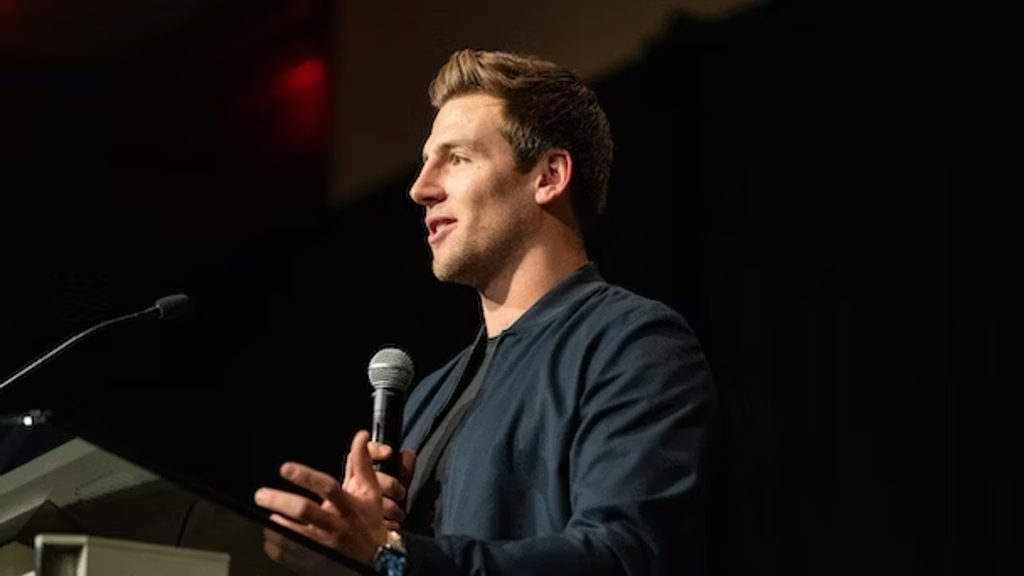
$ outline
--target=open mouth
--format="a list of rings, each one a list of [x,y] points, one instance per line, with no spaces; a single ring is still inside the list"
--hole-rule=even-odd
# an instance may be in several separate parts
[[[428,237],[428,241],[433,244],[440,240],[452,227],[456,221],[454,219],[439,217],[437,218],[432,218],[427,220]]]

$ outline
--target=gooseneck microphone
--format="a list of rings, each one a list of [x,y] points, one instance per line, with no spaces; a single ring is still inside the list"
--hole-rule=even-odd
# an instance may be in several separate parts
[[[72,346],[96,332],[112,325],[143,319],[155,318],[163,320],[175,318],[181,316],[187,308],[188,296],[184,294],[173,294],[158,299],[153,306],[137,312],[106,320],[72,336],[51,350],[25,366],[5,379],[0,385],[0,392],[6,387],[33,372]]]
[[[389,459],[375,464],[375,469],[395,477],[399,476],[401,433],[402,419],[405,395],[409,388],[414,374],[413,362],[407,353],[397,348],[384,348],[377,352],[370,361],[368,368],[368,375],[373,390],[373,416],[371,436],[372,440],[392,447],[392,455]]]

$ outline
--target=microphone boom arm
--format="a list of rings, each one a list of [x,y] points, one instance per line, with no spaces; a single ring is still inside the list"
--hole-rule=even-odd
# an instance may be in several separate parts
[[[72,336],[61,343],[56,347],[26,365],[5,379],[0,384],[0,391],[16,381],[33,372],[67,349],[94,333],[112,325],[147,318],[164,318],[172,316],[179,312],[187,301],[187,297],[181,293],[159,299],[156,304],[144,310],[106,320]]]

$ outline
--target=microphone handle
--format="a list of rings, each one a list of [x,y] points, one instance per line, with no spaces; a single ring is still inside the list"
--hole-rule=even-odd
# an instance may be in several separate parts
[[[157,305],[144,310],[107,320],[86,329],[70,337],[51,350],[23,367],[0,383],[0,391],[36,370],[72,346],[94,333],[112,325],[133,320],[160,316],[161,312]]]
[[[371,433],[371,440],[390,446],[392,450],[392,455],[389,459],[374,463],[374,469],[397,478],[399,476],[402,415],[404,407],[404,394],[398,391],[382,387],[375,390],[373,394],[374,404],[373,419]]]

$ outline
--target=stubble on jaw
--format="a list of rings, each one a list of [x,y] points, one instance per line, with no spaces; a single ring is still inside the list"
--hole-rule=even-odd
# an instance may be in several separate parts
[[[507,274],[524,251],[530,236],[529,221],[522,206],[514,206],[514,213],[506,213],[501,223],[472,231],[475,237],[486,239],[483,243],[474,242],[477,238],[461,238],[461,244],[440,247],[451,251],[440,260],[432,251],[432,271],[438,280],[467,286],[482,291],[503,274]],[[508,190],[504,193],[521,193],[517,190]],[[447,237],[447,242],[456,239]],[[466,233],[464,229],[455,232]]]

